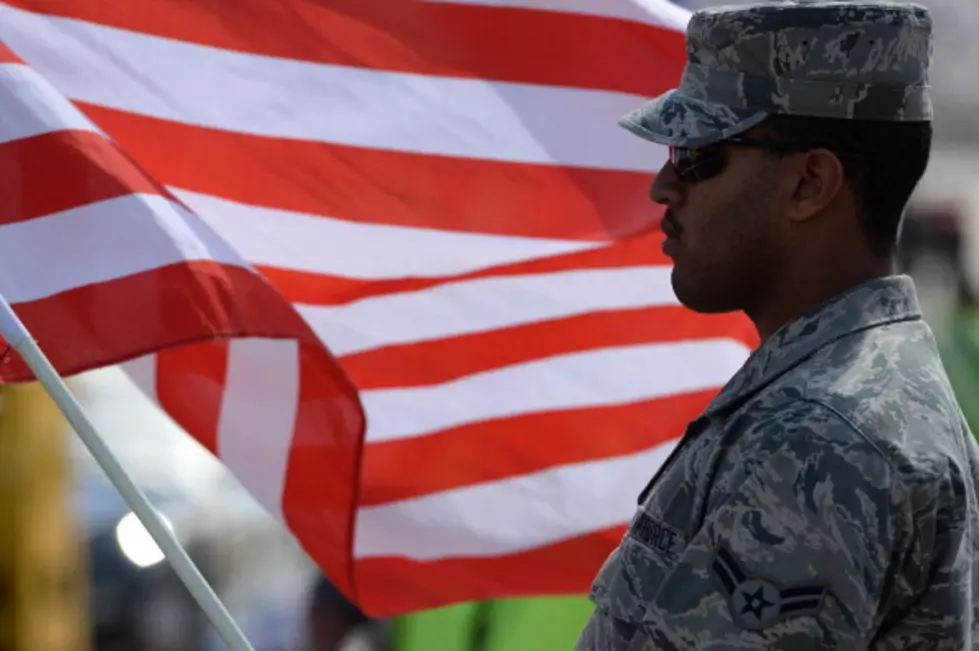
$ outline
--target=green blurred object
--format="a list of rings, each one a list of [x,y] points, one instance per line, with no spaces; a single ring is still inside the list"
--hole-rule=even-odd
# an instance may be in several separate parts
[[[472,648],[478,611],[485,603],[467,603],[458,605],[421,612],[401,617],[393,622],[391,645],[391,651],[468,651]]]
[[[940,351],[958,401],[973,434],[979,433],[979,308],[970,306],[957,309],[952,318],[948,333],[940,339]]]
[[[583,596],[499,600],[465,604],[432,610],[403,617],[394,622],[391,651],[539,651],[543,649],[572,649],[593,608],[592,604]]]

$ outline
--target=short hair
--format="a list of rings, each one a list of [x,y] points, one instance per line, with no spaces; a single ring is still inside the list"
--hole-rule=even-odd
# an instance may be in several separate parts
[[[909,200],[928,165],[932,141],[932,127],[930,122],[905,122],[858,120],[782,115],[772,115],[763,122],[771,138],[781,142],[815,143],[833,152],[841,160],[846,178],[854,192],[862,229],[875,252],[881,255],[892,255],[897,245],[903,216]]]

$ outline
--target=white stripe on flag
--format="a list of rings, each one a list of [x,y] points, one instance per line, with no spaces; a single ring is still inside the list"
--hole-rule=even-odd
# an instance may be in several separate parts
[[[0,292],[12,303],[35,300],[86,285],[108,281],[187,260],[212,260],[226,264],[247,267],[246,263],[204,223],[197,216],[160,195],[133,194],[94,203],[42,217],[0,226],[0,258],[3,262],[3,273],[0,277]]]
[[[253,264],[360,279],[375,279],[455,275],[495,266],[595,248],[602,244],[594,242],[579,242],[512,236],[467,233],[380,224],[367,224],[244,204],[216,197],[172,188],[174,194],[204,220],[237,251]]]
[[[642,453],[570,465],[482,484],[464,487],[388,504],[361,508],[358,513],[355,543],[356,558],[395,557],[426,561],[457,557],[487,557],[520,552],[624,523],[630,519],[636,508],[635,497],[676,445],[672,440]]]
[[[159,401],[157,390],[157,354],[149,354],[119,364],[122,369],[129,378],[149,400],[158,405]]]
[[[678,304],[670,283],[670,267],[625,268],[567,271],[544,274],[501,276],[460,281],[422,290],[368,298],[340,306],[296,305],[298,310],[335,355],[344,355],[399,344],[437,339],[607,310]]]
[[[79,130],[103,134],[100,130],[45,79],[32,69],[20,63],[0,63],[0,104],[3,108],[3,115],[0,121],[0,144],[62,130]]]
[[[299,344],[292,340],[248,339],[232,339],[229,344],[227,371],[218,429],[218,455],[222,462],[273,517],[283,523],[282,500],[299,400]]]
[[[689,11],[666,0],[423,0],[427,2],[436,2],[452,4],[477,5],[572,13],[614,18],[663,27],[681,32],[685,31],[690,15]]]
[[[605,406],[674,395],[722,386],[745,361],[750,351],[740,342],[725,338],[604,348],[562,355],[491,370],[441,384],[421,387],[367,390],[360,393],[367,416],[369,443],[408,438],[470,423],[543,411]]]

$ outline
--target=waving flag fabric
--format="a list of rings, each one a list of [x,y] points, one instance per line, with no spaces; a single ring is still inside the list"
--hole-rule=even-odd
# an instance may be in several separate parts
[[[118,362],[183,427],[219,457],[263,505],[289,528],[336,583],[373,614],[386,615],[463,600],[583,591],[633,511],[634,496],[668,453],[675,438],[746,357],[755,338],[742,316],[702,317],[679,307],[670,287],[668,261],[659,252],[658,212],[647,200],[647,186],[665,153],[617,128],[615,118],[677,82],[682,66],[685,10],[659,0],[8,0],[0,2],[0,38],[9,50],[0,67],[0,184],[0,287],[66,374]],[[28,376],[15,359],[1,371],[8,382]]]

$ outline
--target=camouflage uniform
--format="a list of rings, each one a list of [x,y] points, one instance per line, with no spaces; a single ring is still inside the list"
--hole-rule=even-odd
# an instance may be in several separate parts
[[[976,487],[979,476],[979,453],[945,376],[930,329],[923,321],[910,277],[897,276],[867,282],[784,326],[758,349],[699,418],[691,423],[676,451],[640,497],[640,506],[623,541],[601,569],[590,594],[597,607],[577,646],[580,651],[643,651],[655,649],[971,649],[979,575],[979,528]]]
[[[979,450],[956,402],[929,328],[923,321],[911,278],[893,276],[865,282],[786,324],[764,342],[698,419],[691,423],[676,450],[639,497],[639,506],[623,540],[601,569],[589,594],[596,607],[577,644],[577,651],[780,649],[979,649],[979,569],[979,516],[977,512]],[[690,65],[680,87],[623,119],[626,127],[655,142],[697,146],[738,134],[774,112],[856,118],[927,121],[932,116],[926,81],[931,49],[930,22],[924,8],[880,5],[781,3],[696,12],[688,28]]]

